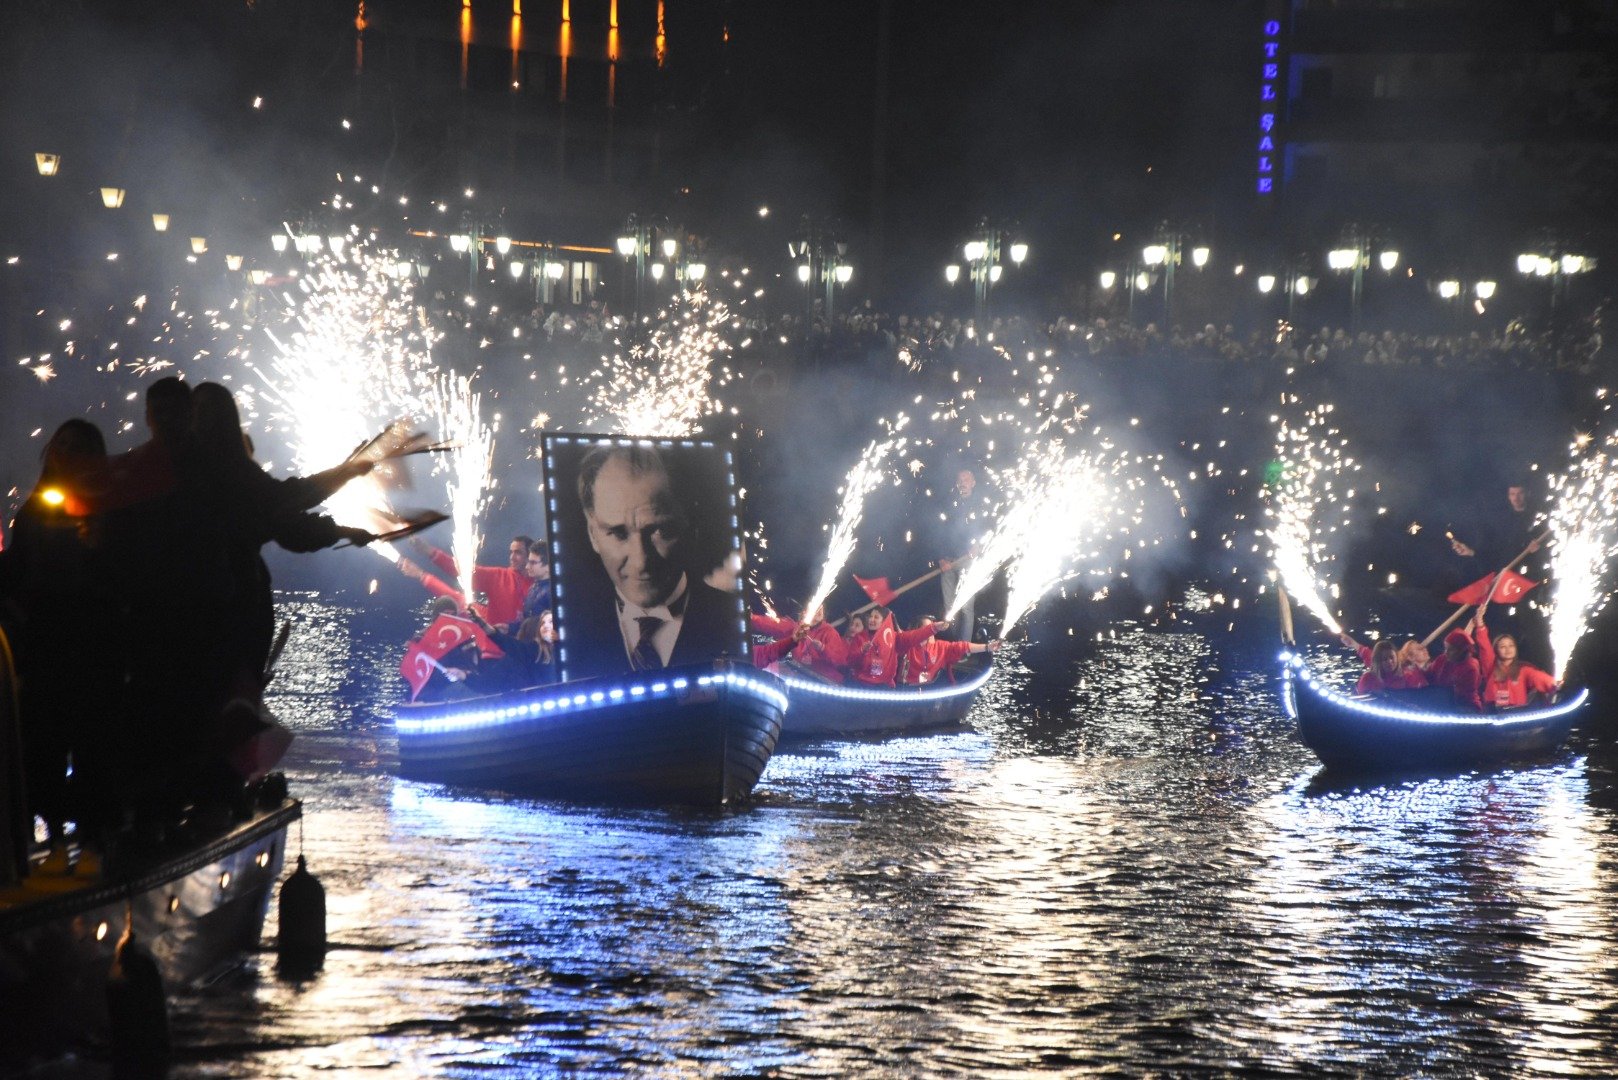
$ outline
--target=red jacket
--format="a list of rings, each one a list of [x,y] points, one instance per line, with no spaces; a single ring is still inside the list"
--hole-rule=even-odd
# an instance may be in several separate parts
[[[1496,708],[1522,707],[1528,704],[1528,693],[1533,692],[1548,696],[1556,692],[1557,686],[1554,678],[1545,671],[1519,661],[1515,678],[1502,678],[1496,668],[1496,656],[1486,627],[1479,626],[1476,636],[1482,673],[1480,691],[1481,701]]]
[[[865,685],[893,687],[897,679],[900,657],[936,634],[936,627],[931,623],[919,629],[901,632],[896,630],[890,614],[871,638],[856,664],[851,665],[851,673],[856,681]]]
[[[790,651],[790,657],[796,662],[831,682],[840,683],[844,681],[844,666],[846,662],[846,649],[842,638],[835,628],[822,621],[809,629],[806,638]],[[750,617],[750,624],[755,631],[780,637],[792,635],[798,625],[795,620],[755,614]]]
[[[1434,659],[1427,673],[1430,685],[1447,687],[1451,690],[1456,705],[1473,712],[1482,712],[1482,704],[1479,694],[1481,671],[1477,660],[1470,655],[1459,661],[1452,661],[1444,654]]]
[[[790,635],[762,645],[754,645],[751,650],[752,661],[755,666],[761,668],[766,668],[787,656],[796,644],[792,636]]]
[[[901,682],[908,685],[925,685],[936,681],[940,674],[947,673],[952,683],[954,679],[953,666],[969,655],[972,643],[968,641],[943,641],[935,637],[924,641],[911,648],[905,655],[901,669]]]
[[[512,624],[520,622],[523,604],[532,582],[524,572],[513,570],[509,567],[475,566],[472,579],[473,589],[487,596],[487,621],[498,624]],[[431,555],[432,562],[454,579],[458,578],[458,565],[450,554],[435,548]]]
[[[1385,679],[1371,666],[1372,649],[1367,646],[1361,646],[1358,651],[1367,668],[1360,677],[1355,688],[1355,694],[1375,694],[1390,690],[1422,689],[1430,685],[1425,673],[1418,669],[1402,670],[1392,677]]]

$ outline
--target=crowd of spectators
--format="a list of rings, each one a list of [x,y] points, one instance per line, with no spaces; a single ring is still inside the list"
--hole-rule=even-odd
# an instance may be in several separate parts
[[[1014,357],[1032,355],[1128,360],[1165,358],[1243,363],[1409,365],[1480,370],[1508,368],[1592,372],[1600,362],[1603,349],[1600,309],[1551,329],[1518,317],[1500,326],[1449,334],[1323,327],[1311,330],[1282,320],[1243,332],[1230,324],[1164,328],[1154,323],[1107,317],[1044,320],[1015,315],[988,318],[981,324],[960,316],[892,314],[864,307],[826,317],[823,313],[755,314],[737,307],[726,328],[733,346],[746,345],[765,355],[814,366],[894,363],[915,369],[971,350],[1002,349]],[[586,358],[592,349],[611,348],[625,319],[602,302],[501,311],[499,306],[463,306],[460,298],[437,293],[428,313],[452,344],[482,349],[503,344],[542,357],[548,352]]]

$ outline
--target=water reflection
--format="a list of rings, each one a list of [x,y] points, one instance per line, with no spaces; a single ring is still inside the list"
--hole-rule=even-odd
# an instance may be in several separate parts
[[[752,806],[725,813],[605,810],[447,790],[393,778],[391,733],[374,708],[396,684],[393,631],[326,599],[286,596],[299,629],[276,685],[276,708],[297,731],[293,783],[309,799],[303,844],[327,889],[334,949],[322,974],[302,986],[275,981],[265,966],[179,1004],[175,1024],[185,1075],[240,1077],[389,1069],[408,1074],[1018,1075],[1033,1071],[1173,1074],[1254,1070],[1285,1074],[1612,1073],[1618,1065],[1610,1024],[1615,913],[1614,769],[1592,742],[1542,767],[1352,788],[1325,787],[1275,704],[1271,646],[1128,626],[1077,653],[1007,652],[968,729],[925,738],[816,745],[775,757]]]

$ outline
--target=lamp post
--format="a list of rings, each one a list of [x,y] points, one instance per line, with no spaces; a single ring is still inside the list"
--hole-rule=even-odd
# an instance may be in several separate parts
[[[1549,237],[1533,249],[1525,251],[1517,256],[1516,265],[1519,273],[1532,278],[1550,279],[1551,309],[1554,315],[1566,291],[1570,287],[1572,277],[1595,269],[1597,259],[1571,250],[1571,246]]]
[[[1013,265],[1020,266],[1028,257],[1029,245],[1016,237],[1015,231],[992,224],[986,219],[979,224],[975,233],[962,246],[966,272],[974,287],[974,323],[983,324],[988,311],[988,301],[991,288],[1000,281],[1004,273],[1003,258],[1008,258]],[[952,285],[961,277],[961,266],[952,263],[945,271],[947,281]]]
[[[1148,267],[1161,268],[1163,283],[1164,322],[1166,331],[1172,330],[1174,289],[1177,272],[1188,253],[1194,268],[1200,271],[1207,265],[1211,257],[1211,247],[1198,242],[1188,233],[1165,222],[1159,226],[1153,242],[1142,248],[1141,261]]]
[[[1293,321],[1298,299],[1307,296],[1317,283],[1316,279],[1309,277],[1300,267],[1302,263],[1292,262],[1287,264],[1282,275],[1263,273],[1256,276],[1255,284],[1260,294],[1267,296],[1279,288],[1286,297],[1286,317],[1289,324]]]
[[[1344,232],[1340,246],[1328,252],[1328,266],[1336,272],[1351,272],[1351,332],[1358,333],[1364,285],[1364,272],[1370,265],[1372,250],[1377,239],[1369,232],[1352,226]],[[1396,249],[1384,246],[1377,256],[1378,265],[1386,273],[1390,273],[1397,267],[1400,256]]]
[[[480,253],[481,242],[478,229],[468,224],[461,233],[451,234],[450,241],[453,252],[468,255],[469,274],[467,291],[469,295],[475,290],[477,278],[477,265]]]
[[[679,252],[678,230],[672,228],[662,215],[631,214],[616,241],[616,248],[626,261],[626,267],[632,263],[635,277],[633,300],[633,311],[637,321],[644,305],[647,278],[657,283],[662,280],[666,262],[672,262]],[[654,261],[660,255],[664,261]]]
[[[801,223],[799,238],[789,242],[789,254],[795,261],[798,280],[805,285],[807,314],[813,318],[817,283],[824,291],[824,310],[828,320],[834,315],[836,289],[851,282],[854,266],[846,260],[848,246],[835,226],[820,223],[806,216]]]

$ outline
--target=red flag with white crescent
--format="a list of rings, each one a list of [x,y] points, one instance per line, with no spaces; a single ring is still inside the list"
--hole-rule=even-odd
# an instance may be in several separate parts
[[[890,604],[897,594],[892,589],[887,577],[868,579],[853,575],[855,580],[874,604],[885,605]]]
[[[1513,571],[1507,570],[1500,575],[1499,583],[1495,586],[1491,602],[1501,604],[1512,604],[1517,602],[1529,591],[1539,583]],[[1489,574],[1447,597],[1449,602],[1457,604],[1480,604],[1487,594],[1491,583],[1495,580],[1495,574]]]
[[[439,615],[421,636],[409,646],[401,662],[400,673],[412,687],[411,700],[415,699],[426,685],[438,663],[446,656],[469,641],[476,643],[481,653],[488,656],[499,656],[503,653],[479,626],[469,620],[451,615]]]

